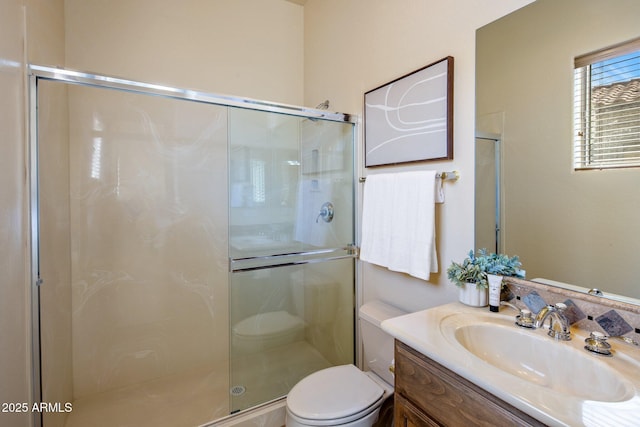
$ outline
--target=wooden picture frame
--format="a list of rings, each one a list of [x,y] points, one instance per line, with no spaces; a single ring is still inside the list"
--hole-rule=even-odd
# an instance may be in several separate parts
[[[449,56],[365,93],[364,98],[365,156],[365,167],[386,165],[409,162],[441,160],[453,160],[453,74],[454,58]]]

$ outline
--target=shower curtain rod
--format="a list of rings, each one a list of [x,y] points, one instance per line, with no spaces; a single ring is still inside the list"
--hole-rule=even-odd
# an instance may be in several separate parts
[[[157,95],[170,98],[188,100],[204,103],[278,113],[309,118],[340,122],[356,123],[356,117],[349,114],[321,110],[317,109],[246,98],[204,92],[136,81],[110,76],[87,73],[59,68],[29,64],[28,69],[29,75],[43,79],[61,81],[74,84],[115,89],[132,92]]]

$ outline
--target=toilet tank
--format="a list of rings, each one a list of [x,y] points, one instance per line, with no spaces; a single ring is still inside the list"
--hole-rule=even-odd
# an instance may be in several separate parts
[[[359,318],[361,334],[364,350],[363,358],[364,364],[364,371],[371,370],[389,384],[393,386],[394,382],[393,374],[389,370],[394,357],[394,339],[380,328],[380,324],[384,320],[406,314],[404,311],[380,301],[372,301],[362,305],[359,311]]]

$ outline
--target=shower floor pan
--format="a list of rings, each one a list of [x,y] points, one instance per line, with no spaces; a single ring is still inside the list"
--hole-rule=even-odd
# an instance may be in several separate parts
[[[286,351],[273,351],[246,357],[234,362],[234,367],[243,372],[234,376],[234,386],[243,386],[245,391],[238,396],[231,396],[227,371],[199,370],[177,376],[167,377],[116,390],[85,397],[73,402],[73,411],[67,415],[64,427],[196,427],[229,415],[230,402],[233,398],[233,408],[245,409],[271,399],[274,394],[283,396],[299,379],[314,371],[331,365],[307,342],[301,341],[288,345]],[[278,373],[269,375],[265,368],[272,369]],[[44,427],[48,424],[45,417]],[[283,358],[284,353],[289,357]]]

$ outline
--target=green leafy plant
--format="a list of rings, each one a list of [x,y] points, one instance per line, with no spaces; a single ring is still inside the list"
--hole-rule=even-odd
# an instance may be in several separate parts
[[[476,253],[472,250],[468,253],[468,257],[464,259],[462,263],[452,262],[447,271],[447,276],[456,286],[462,286],[466,283],[475,283],[478,288],[488,288],[487,274],[492,274],[504,276],[512,276],[524,278],[524,271],[520,268],[522,265],[518,256],[510,257],[504,254],[487,253],[486,249],[479,249]]]

